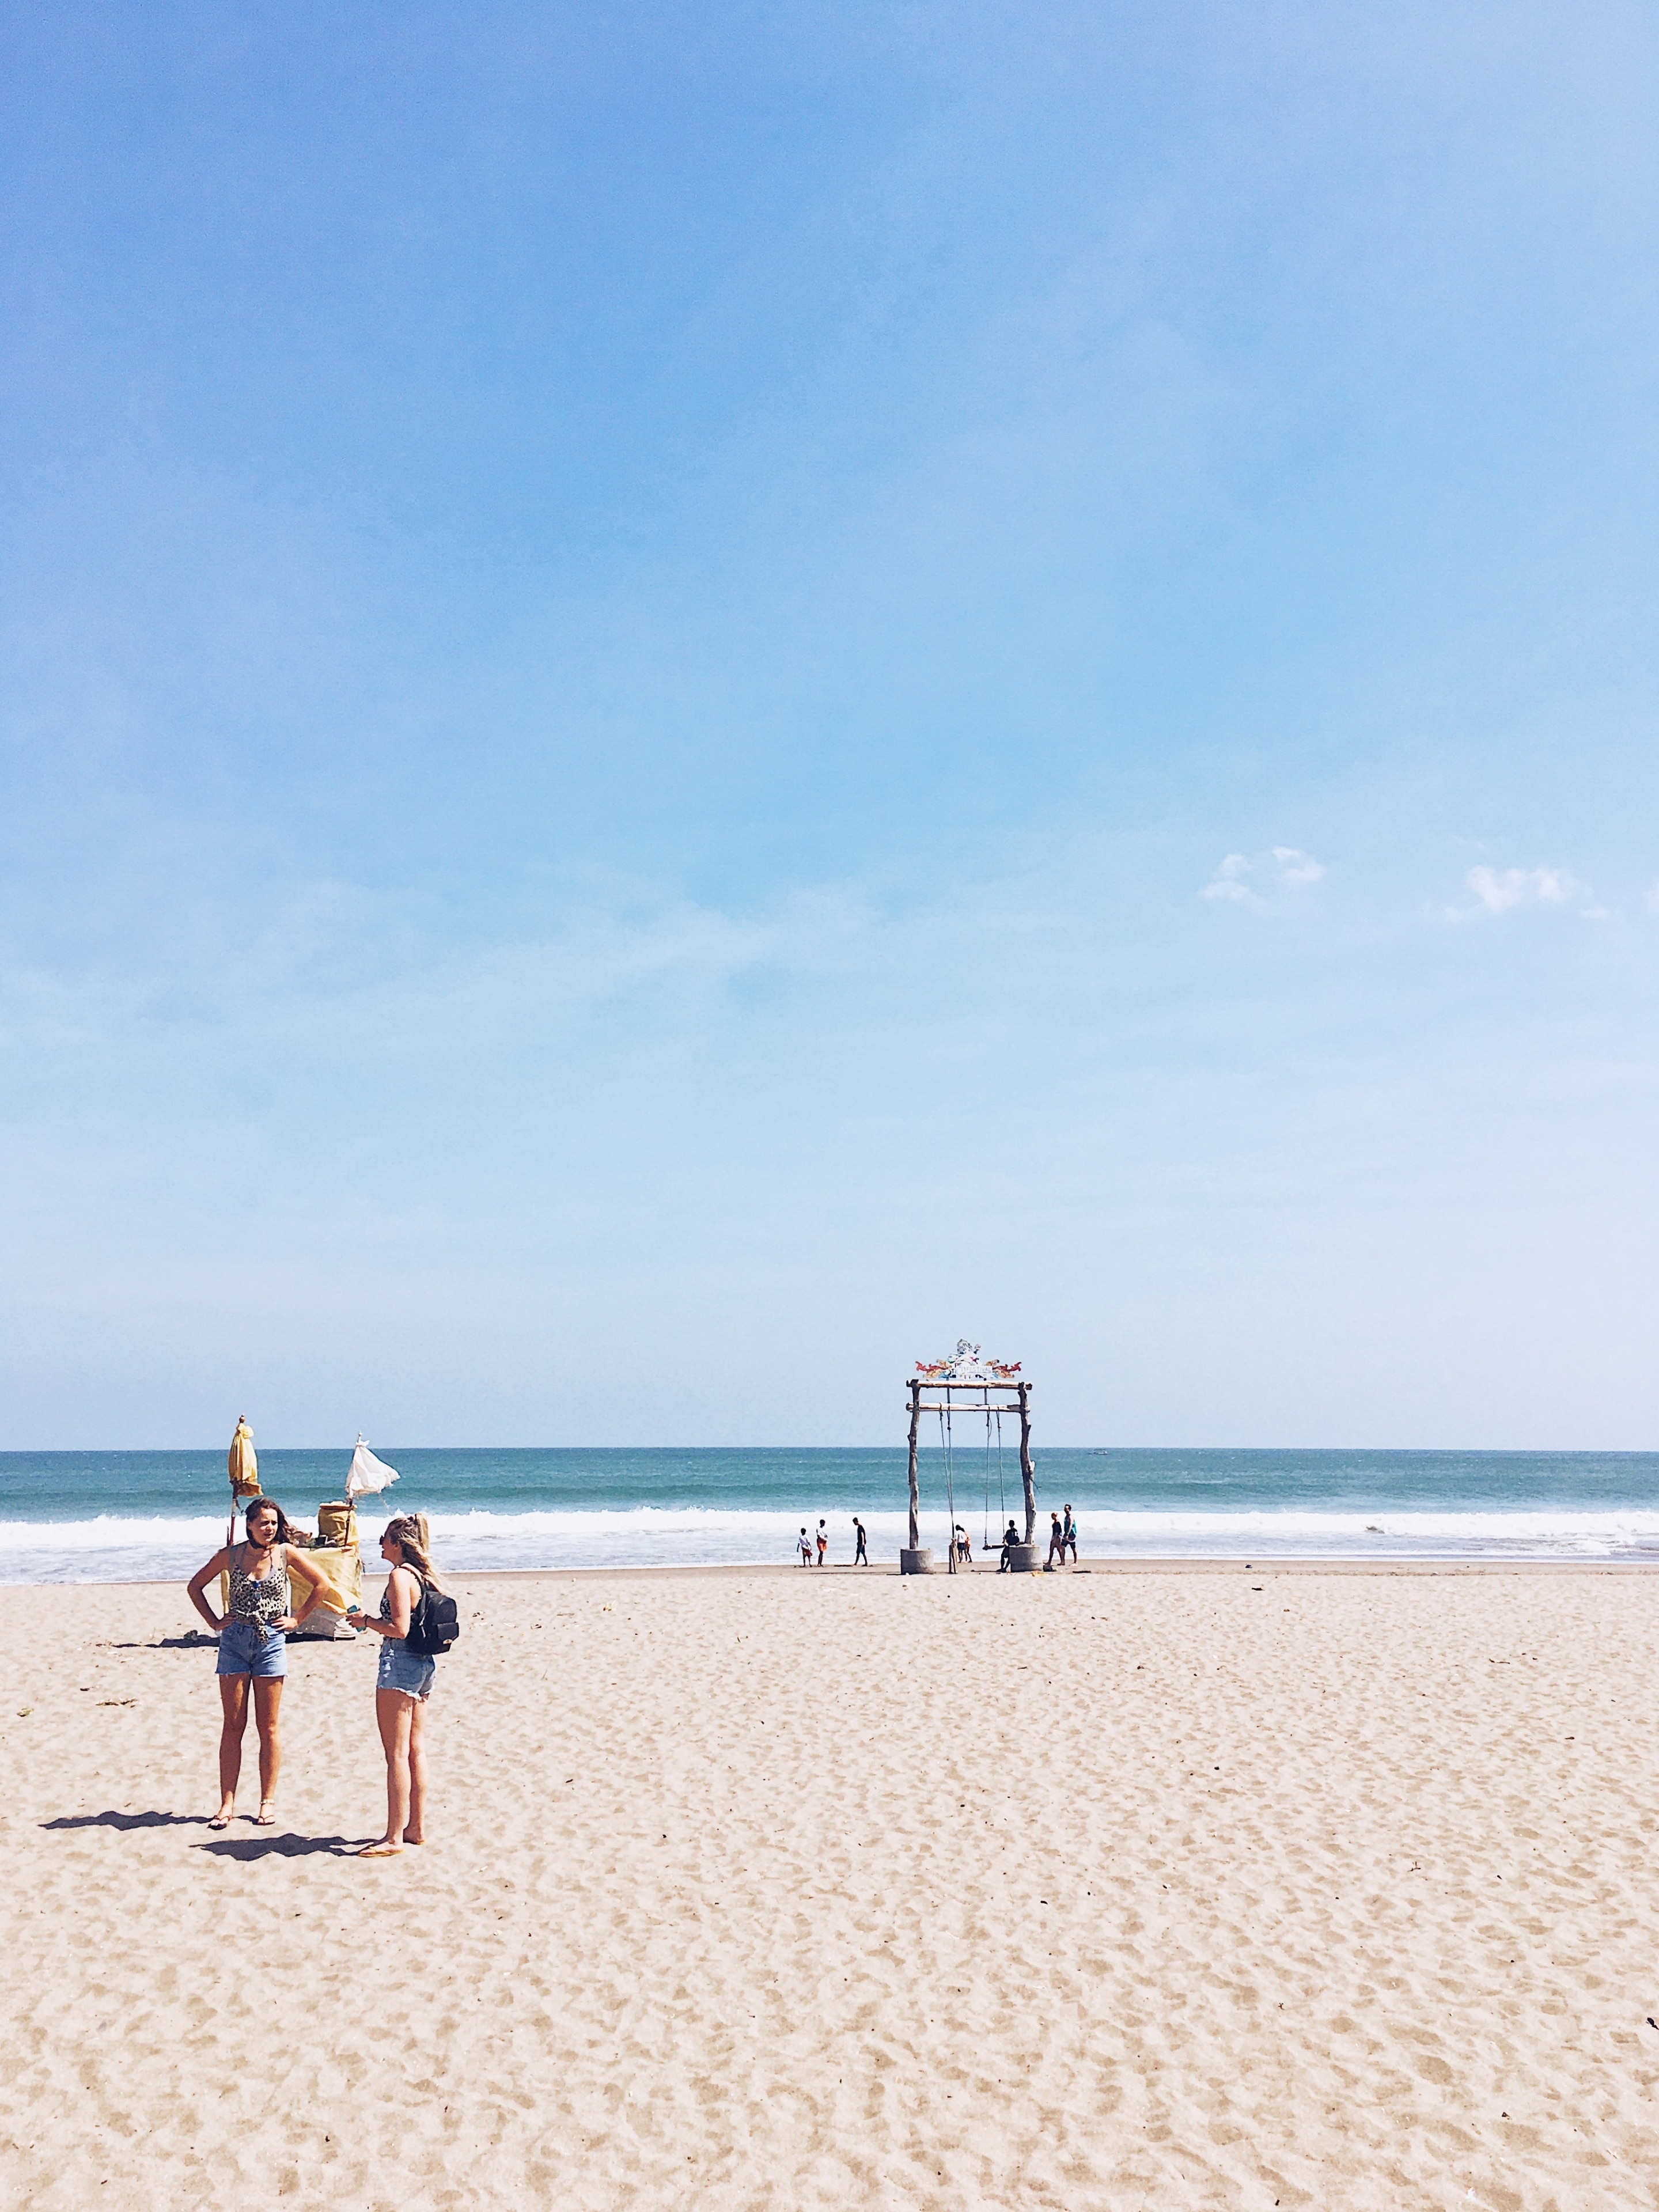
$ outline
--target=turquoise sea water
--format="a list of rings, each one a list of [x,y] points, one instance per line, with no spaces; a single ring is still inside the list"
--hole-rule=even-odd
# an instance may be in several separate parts
[[[1051,1509],[1073,1505],[1085,1555],[1134,1557],[1659,1559],[1659,1454],[1124,1449],[1038,1449],[1039,1534]],[[459,1571],[629,1565],[788,1563],[799,1528],[827,1519],[835,1560],[851,1558],[851,1515],[865,1519],[877,1557],[892,1558],[904,1536],[906,1488],[902,1449],[441,1449],[375,1445],[401,1480],[362,1514],[367,1557],[385,1511],[418,1509],[429,1514],[442,1561]],[[223,1540],[228,1498],[222,1449],[137,1452],[0,1454],[0,1582],[167,1578],[185,1575]],[[1000,1461],[969,1428],[947,1465],[937,1445],[922,1455],[923,1540],[943,1553],[953,1505],[978,1548],[1020,1504],[1017,1455],[1006,1437]],[[319,1500],[341,1496],[350,1449],[261,1451],[264,1486],[295,1517],[311,1522]]]

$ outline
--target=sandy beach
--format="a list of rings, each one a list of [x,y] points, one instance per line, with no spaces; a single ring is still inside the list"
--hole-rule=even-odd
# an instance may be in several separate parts
[[[137,1585],[0,1590],[0,1858],[6,1966],[0,2014],[0,2201],[39,2211],[214,2205],[676,2207],[1437,2207],[1536,2212],[1659,2205],[1659,2003],[1653,1719],[1659,1696],[1659,1582],[1625,1570],[1255,1570],[1229,1567],[906,1582],[883,1570],[497,1577],[460,1581],[464,1640],[441,1665],[431,1720],[434,1840],[380,1864],[344,1855],[380,1828],[384,1791],[367,1647],[293,1646],[279,1827],[210,1834],[218,1699],[182,1589]]]

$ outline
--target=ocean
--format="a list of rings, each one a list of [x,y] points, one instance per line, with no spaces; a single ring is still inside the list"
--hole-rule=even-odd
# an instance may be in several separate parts
[[[1036,1455],[1040,1540],[1052,1508],[1074,1506],[1085,1556],[1395,1560],[1659,1559],[1659,1454],[1133,1449],[1039,1450]],[[791,1563],[799,1528],[829,1522],[832,1562],[851,1559],[853,1514],[866,1521],[875,1556],[891,1559],[905,1538],[906,1476],[902,1449],[407,1449],[375,1445],[401,1479],[359,1515],[364,1558],[375,1560],[377,1531],[390,1510],[426,1511],[441,1565],[457,1571]],[[223,1449],[0,1454],[0,1583],[185,1579],[224,1539],[229,1497]],[[973,1444],[970,1431],[946,1463],[937,1445],[922,1456],[923,1541],[944,1556],[953,1505],[978,1552],[1021,1507],[1017,1453]],[[261,1451],[263,1485],[294,1518],[313,1526],[319,1502],[342,1495],[349,1448]]]

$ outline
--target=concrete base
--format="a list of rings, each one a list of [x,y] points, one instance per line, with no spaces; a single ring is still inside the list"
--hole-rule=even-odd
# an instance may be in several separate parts
[[[902,1547],[899,1556],[901,1575],[933,1573],[933,1553],[930,1548],[910,1549]]]
[[[1007,1557],[1009,1570],[1015,1572],[1034,1572],[1042,1571],[1038,1544],[1034,1542],[1028,1544],[1024,1542],[1007,1547]]]

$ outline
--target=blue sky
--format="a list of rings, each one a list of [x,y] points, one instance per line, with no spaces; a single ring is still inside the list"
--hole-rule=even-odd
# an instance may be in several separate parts
[[[0,847],[0,1446],[213,1442],[245,1410],[264,1443],[875,1442],[898,1436],[908,1364],[969,1335],[1032,1372],[1052,1442],[1645,1446],[1654,1443],[1659,939],[1655,535],[1659,35],[1637,7],[744,7],[9,9],[1,73]]]

